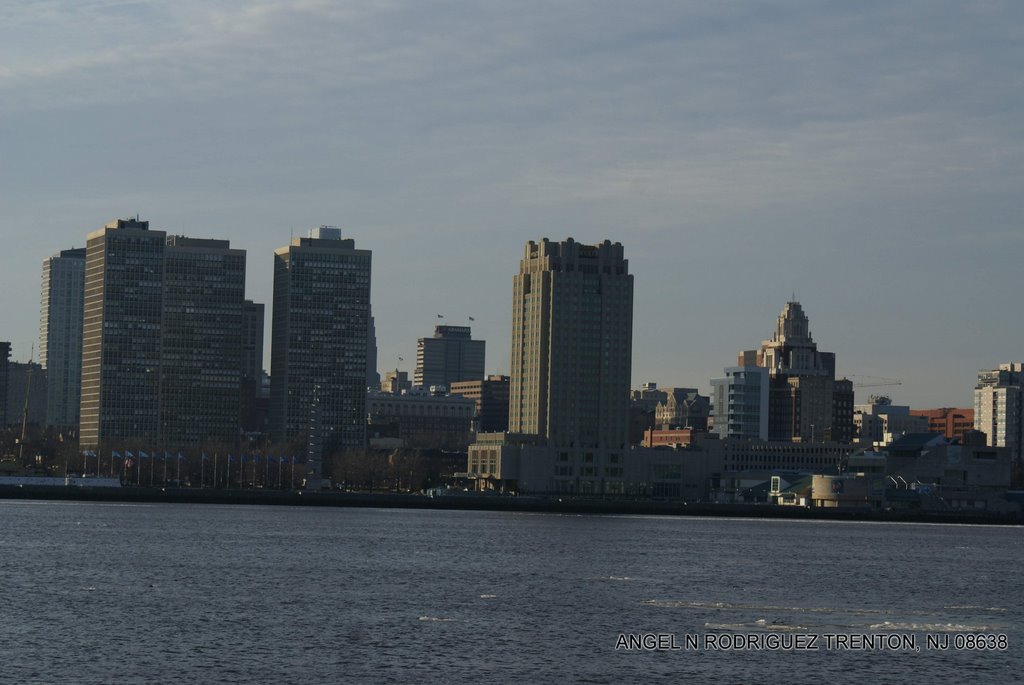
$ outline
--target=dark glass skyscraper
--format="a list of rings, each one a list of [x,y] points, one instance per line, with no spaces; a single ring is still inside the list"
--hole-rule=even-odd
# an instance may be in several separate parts
[[[231,249],[228,241],[187,238],[149,229],[149,222],[136,219],[117,220],[87,236],[83,335],[80,445],[84,448],[111,448],[132,447],[173,450],[209,442],[235,444],[239,435],[239,424],[245,267],[245,251]]]
[[[368,330],[370,310],[371,251],[356,249],[352,239],[342,239],[340,230],[332,226],[311,230],[309,237],[294,239],[291,244],[275,251],[274,293],[271,362],[271,436],[278,441],[308,440],[321,446],[325,452],[362,447],[366,439],[366,397]],[[311,422],[314,417],[319,436],[312,435]]]
[[[130,440],[155,442],[159,433],[159,395],[165,232],[149,230],[149,222],[136,219],[115,220],[87,236],[83,331],[80,445],[84,448],[95,448],[103,443]]]
[[[194,446],[204,443],[236,444],[239,436],[240,389],[242,376],[246,257],[245,250],[231,249],[228,241],[171,236],[167,240],[164,264],[164,295],[162,329],[160,401],[160,440],[172,446]]]

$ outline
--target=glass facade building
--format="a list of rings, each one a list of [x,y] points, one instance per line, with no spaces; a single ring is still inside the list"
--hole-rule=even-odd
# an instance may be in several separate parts
[[[341,238],[340,230],[332,227],[321,227],[275,251],[274,296],[272,328],[270,422],[272,439],[280,442],[319,439],[324,452],[364,447],[366,439],[366,395],[368,332],[370,307],[371,251],[355,249],[354,240]],[[313,416],[319,436],[312,436],[311,421]]]

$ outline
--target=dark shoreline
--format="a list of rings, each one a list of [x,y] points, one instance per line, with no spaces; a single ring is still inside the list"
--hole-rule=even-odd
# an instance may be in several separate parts
[[[428,497],[421,495],[377,493],[291,492],[255,490],[170,489],[127,487],[121,488],[58,487],[0,485],[0,499],[103,502],[269,505],[497,511],[571,514],[692,516],[785,519],[1002,525],[1024,525],[1024,515],[1018,513],[915,511],[908,510],[884,511],[849,508],[808,508],[750,504],[701,504],[646,500],[627,500],[460,494],[440,497]]]

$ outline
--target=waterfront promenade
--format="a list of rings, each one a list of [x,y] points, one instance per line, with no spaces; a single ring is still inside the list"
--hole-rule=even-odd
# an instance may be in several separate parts
[[[432,497],[419,494],[286,491],[254,489],[222,489],[70,486],[64,487],[0,485],[0,499],[106,502],[269,505],[285,506],[500,511],[532,513],[685,516],[867,521],[1024,525],[1024,513],[998,514],[982,511],[875,510],[863,508],[811,508],[757,504],[688,503],[664,500],[490,495],[486,494],[463,493]]]

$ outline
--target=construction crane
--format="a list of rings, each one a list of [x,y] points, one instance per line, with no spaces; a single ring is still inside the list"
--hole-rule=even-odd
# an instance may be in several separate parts
[[[848,375],[847,379],[854,381],[853,386],[855,388],[882,387],[887,386],[895,386],[902,385],[902,381],[898,379],[854,374],[855,375]]]

